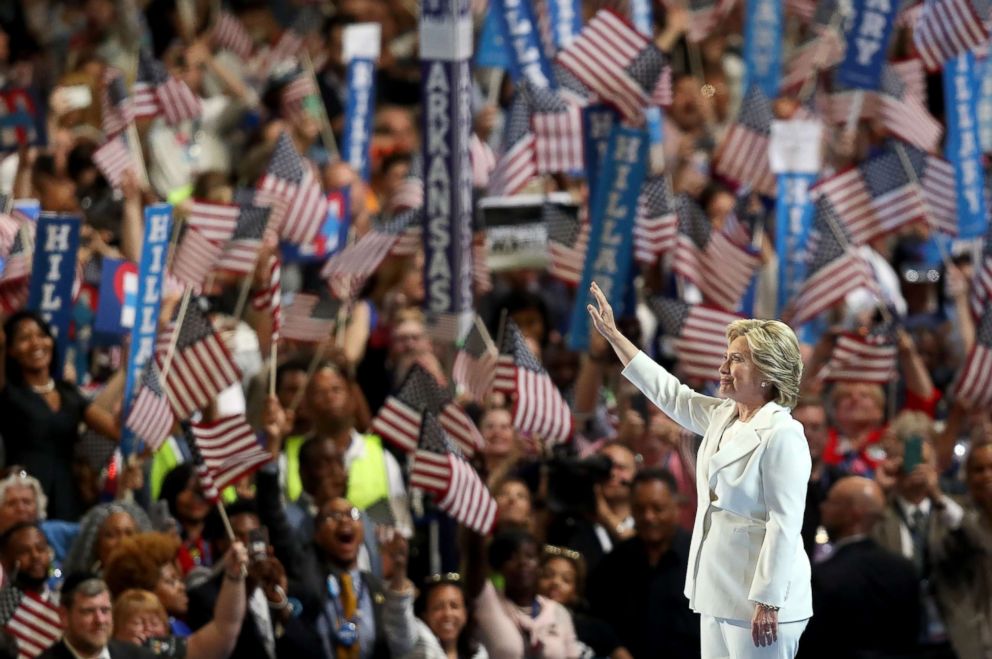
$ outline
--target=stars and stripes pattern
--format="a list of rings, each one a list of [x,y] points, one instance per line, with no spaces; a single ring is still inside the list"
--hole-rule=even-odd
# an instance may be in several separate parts
[[[218,49],[230,51],[243,60],[250,59],[254,46],[253,39],[239,18],[230,12],[221,11],[211,33],[212,42]]]
[[[295,244],[310,244],[319,232],[327,216],[328,202],[310,165],[297,152],[288,134],[284,131],[279,137],[268,167],[257,186],[262,197],[275,211],[269,220],[282,239]]]
[[[161,384],[159,368],[155,361],[150,360],[144,369],[139,387],[125,421],[125,426],[149,448],[156,452],[171,432],[174,421],[174,417],[165,392]]]
[[[785,60],[781,82],[781,89],[786,90],[796,90],[806,82],[808,78],[815,76],[821,71],[834,67],[843,59],[846,47],[844,38],[834,29],[830,29],[824,26],[817,35],[810,39],[797,49]]]
[[[892,333],[883,325],[864,336],[857,334],[844,334],[837,337],[830,359],[820,372],[821,378],[830,381],[850,381],[886,384],[896,376],[898,350]]]
[[[526,94],[522,89],[518,89],[508,111],[502,151],[499,157],[497,166],[490,184],[490,193],[496,195],[512,195],[521,191],[537,174],[535,154],[535,137],[531,129],[531,110]]]
[[[955,383],[954,390],[954,397],[971,403],[973,407],[980,407],[992,404],[992,306],[986,306],[979,323],[975,342]]]
[[[0,273],[0,284],[8,284],[26,279],[30,276],[32,264],[30,246],[33,242],[35,227],[33,222],[21,222],[12,216],[3,216],[2,220],[4,227],[4,244],[9,240],[9,248],[4,250],[4,260],[3,269]]]
[[[133,108],[124,77],[121,71],[113,67],[107,67],[104,71],[102,79],[101,98],[101,123],[104,134],[109,137],[124,131],[133,119]]]
[[[700,290],[706,300],[726,310],[736,309],[756,270],[760,264],[760,257],[750,249],[737,245],[724,233],[712,230],[711,223],[702,210],[693,200],[681,194],[676,200],[679,226],[672,267],[675,272],[693,282]]]
[[[743,317],[737,314],[704,305],[693,305],[668,297],[657,297],[650,300],[650,305],[664,334],[673,337],[673,344],[681,373],[685,376],[705,380],[719,380],[719,369],[724,360],[727,346],[726,329],[728,324]]]
[[[0,592],[0,600],[2,604],[0,614],[5,622],[3,624],[5,631],[17,640],[18,659],[32,659],[60,640],[62,633],[62,624],[57,606],[35,594],[26,592],[9,585]]]
[[[976,265],[972,283],[971,306],[976,317],[980,317],[984,308],[992,306],[992,222],[989,222],[984,238],[982,250],[979,261]]]
[[[210,404],[222,390],[240,382],[240,374],[227,348],[214,329],[205,313],[193,302],[187,306],[185,317],[177,331],[175,320],[161,333],[159,344],[168,346],[171,342],[173,332],[179,332],[168,371],[163,368],[167,357],[166,351],[159,351],[156,358],[162,377],[162,384],[174,413],[179,420],[188,419],[193,412]]]
[[[549,446],[566,442],[572,434],[572,416],[568,406],[545,369],[528,348],[522,333],[512,320],[507,320],[502,345],[500,349],[493,386],[494,391],[505,393],[513,398],[513,423],[517,430],[531,435]]]
[[[811,257],[805,280],[798,294],[788,305],[786,314],[792,327],[798,327],[843,299],[849,293],[861,287],[874,288],[874,278],[868,263],[850,247],[851,243],[838,215],[827,198],[822,197],[817,200],[811,239]]]
[[[557,61],[602,100],[616,107],[627,120],[637,121],[642,117],[644,108],[655,105],[667,106],[672,102],[671,73],[664,56],[648,37],[642,34],[628,22],[612,11],[599,10],[573,42],[558,53]]]
[[[351,299],[360,292],[366,281],[393,250],[409,228],[417,225],[420,214],[420,210],[407,210],[388,221],[373,228],[369,233],[337,253],[328,260],[321,271],[321,276],[327,283],[332,292],[338,299],[345,300]]]
[[[692,43],[699,43],[716,30],[720,23],[738,0],[689,0],[683,5],[689,12],[689,22],[686,37]]]
[[[305,343],[317,343],[329,337],[335,323],[339,304],[329,299],[322,299],[318,295],[310,293],[297,293],[285,310],[284,322],[281,331],[282,338]]]
[[[675,248],[678,234],[678,218],[672,204],[668,183],[663,175],[647,176],[642,186],[639,198],[634,231],[634,256],[638,262],[650,265],[656,263],[661,255]]]
[[[992,0],[926,0],[919,14],[913,33],[914,43],[928,70],[939,70],[947,61],[982,45],[988,40],[990,17],[992,13]]]
[[[263,289],[254,293],[251,299],[252,308],[263,312],[268,311],[272,317],[271,334],[271,343],[277,343],[282,335],[283,318],[281,284],[281,261],[277,258],[272,258],[270,262],[267,284]]]
[[[495,374],[498,352],[483,324],[476,318],[463,343],[456,353],[452,373],[453,380],[477,402],[484,403],[491,388]]]
[[[317,90],[310,75],[301,74],[285,85],[281,92],[280,106],[282,115],[289,120],[295,122],[301,121],[305,116],[306,111],[305,107],[306,99],[317,94]]]
[[[130,147],[122,135],[117,135],[100,146],[92,155],[93,162],[105,179],[115,188],[120,188],[126,171],[136,171],[136,167]]]
[[[771,127],[773,116],[771,102],[758,86],[752,86],[743,98],[737,118],[727,132],[715,156],[714,168],[716,173],[738,183],[747,185],[761,194],[773,197],[775,193],[776,179],[770,168],[768,152]]]
[[[276,42],[264,49],[257,61],[257,75],[261,78],[267,77],[275,68],[289,60],[295,60],[298,54],[304,45],[304,37],[299,31],[291,27],[283,31]]]
[[[488,534],[494,525],[497,509],[496,503],[485,484],[474,469],[458,452],[446,435],[441,423],[432,414],[426,413],[420,426],[420,438],[411,464],[410,485],[414,487],[434,494],[437,505],[461,524],[481,534]]]
[[[531,119],[534,138],[535,165],[538,174],[580,171],[584,167],[582,117],[580,108],[563,100],[555,90],[528,85],[528,92],[532,115]]]
[[[184,422],[183,427],[188,447],[190,451],[192,461],[203,498],[211,505],[216,505],[220,499],[220,493],[210,470],[207,466],[200,452],[189,422]]]
[[[550,275],[568,284],[577,285],[581,279],[587,248],[590,230],[587,222],[583,222],[579,215],[566,212],[558,205],[549,202],[542,205],[542,222],[546,228],[548,240],[548,271]]]
[[[171,266],[171,272],[182,284],[189,287],[196,292],[202,291],[207,278],[213,270],[223,250],[223,244],[209,239],[199,230],[194,227],[187,227],[184,231]]]
[[[230,239],[237,225],[240,209],[236,204],[220,203],[194,199],[185,222],[187,226],[197,229],[203,237],[213,242],[224,243]]]
[[[271,454],[260,445],[254,432],[248,424],[244,415],[233,415],[209,422],[192,423],[191,430],[204,465],[210,473],[214,485],[218,490],[222,490],[242,478],[252,473],[271,460]]]
[[[184,82],[169,74],[162,63],[158,61],[143,48],[139,54],[137,77],[133,88],[134,118],[149,118],[162,115],[169,125],[176,125],[184,121],[194,119],[202,115],[202,105],[200,100]]]
[[[234,231],[225,245],[216,267],[221,270],[243,274],[253,273],[266,230],[271,208],[249,204],[244,204],[239,207]]]
[[[903,84],[907,96],[916,100],[925,108],[927,104],[927,86],[926,71],[921,59],[916,57],[894,62],[889,62],[888,66],[891,72],[898,76],[899,81]]]

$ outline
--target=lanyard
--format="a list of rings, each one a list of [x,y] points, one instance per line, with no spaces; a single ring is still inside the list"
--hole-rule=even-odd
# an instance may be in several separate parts
[[[329,598],[334,608],[335,617],[339,622],[345,620],[343,604],[341,600],[341,588],[337,577],[333,574],[329,574],[326,581],[326,585]],[[362,598],[364,597],[367,586],[365,581],[359,572],[356,593],[356,609],[355,617],[361,609]],[[356,585],[353,578],[353,590]]]

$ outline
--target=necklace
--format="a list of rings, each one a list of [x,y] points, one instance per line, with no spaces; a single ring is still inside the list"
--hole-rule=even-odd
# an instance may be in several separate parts
[[[41,394],[46,394],[50,393],[54,390],[55,386],[54,379],[50,379],[46,384],[40,386],[36,385],[30,385],[32,390],[36,393]]]

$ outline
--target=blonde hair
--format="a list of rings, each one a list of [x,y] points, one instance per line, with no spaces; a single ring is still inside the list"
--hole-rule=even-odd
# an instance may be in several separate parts
[[[928,443],[934,440],[934,425],[932,419],[926,414],[920,411],[904,410],[896,416],[886,429],[883,438],[883,443],[891,442],[901,444],[911,437],[918,436]]]
[[[885,398],[885,393],[882,386],[874,383],[850,381],[838,381],[832,386],[829,396],[831,413],[836,406],[838,400],[856,391],[865,390],[875,403],[884,418]]]
[[[150,613],[159,616],[167,629],[169,625],[167,612],[158,597],[150,591],[135,588],[126,590],[117,597],[113,606],[113,623],[115,631],[121,629],[126,622],[136,615]]]
[[[761,373],[772,386],[773,400],[784,407],[793,408],[798,400],[803,367],[798,340],[792,329],[784,323],[775,320],[741,319],[727,325],[726,335],[729,343],[742,336],[745,337],[751,354],[751,358]]]

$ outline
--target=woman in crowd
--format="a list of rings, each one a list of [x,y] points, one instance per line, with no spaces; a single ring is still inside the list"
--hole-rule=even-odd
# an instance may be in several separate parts
[[[211,507],[204,497],[192,462],[187,462],[177,466],[166,475],[158,498],[167,503],[170,515],[179,523],[182,543],[179,549],[178,563],[183,577],[196,567],[208,567],[212,565],[210,545],[203,537],[203,532]]]
[[[148,516],[143,509],[133,503],[123,501],[96,505],[81,520],[79,533],[71,547],[65,561],[64,570],[66,574],[82,571],[91,571],[99,574],[105,566],[110,556],[123,540],[138,533],[150,531],[152,526]]]
[[[503,479],[492,491],[497,504],[497,519],[501,528],[513,528],[525,530],[532,530],[534,521],[533,514],[532,495],[526,482],[520,478],[511,477]]]
[[[537,591],[543,596],[560,604],[568,609],[571,614],[577,637],[593,656],[614,659],[630,659],[631,655],[622,645],[610,625],[582,612],[585,607],[583,596],[586,576],[585,563],[579,552],[546,544],[541,561],[541,570]]]
[[[187,612],[189,602],[185,584],[179,572],[177,564],[180,541],[171,534],[151,532],[139,534],[123,541],[111,555],[104,571],[104,577],[110,591],[115,596],[129,589],[136,588],[153,592],[166,610],[172,635],[182,638],[190,636],[190,628],[183,620]]]
[[[594,281],[590,289],[596,304],[587,307],[596,329],[608,340],[625,367],[623,372],[651,401],[681,425],[704,437],[698,452],[696,469],[699,500],[689,557],[685,591],[693,610],[701,614],[702,656],[794,658],[801,635],[812,612],[810,565],[801,540],[807,482],[811,471],[811,457],[801,424],[790,415],[797,400],[803,367],[796,336],[788,326],[778,321],[738,320],[727,326],[727,355],[719,370],[721,399],[698,394],[680,382],[618,331],[610,304]]]
[[[119,422],[108,411],[86,399],[76,385],[63,379],[57,370],[58,360],[55,348],[55,340],[49,325],[36,312],[24,310],[10,316],[0,332],[0,347],[5,357],[0,363],[0,434],[4,439],[7,464],[18,464],[39,480],[48,498],[48,518],[76,521],[83,512],[73,476],[72,465],[81,423],[111,439],[118,440],[120,436]]]
[[[167,656],[176,659],[224,659],[232,654],[246,610],[245,576],[248,559],[247,551],[243,544],[235,543],[224,559],[225,577],[219,593],[212,621],[186,638],[178,637],[171,633],[168,614],[159,597],[147,590],[134,588],[123,591],[115,599],[113,612],[114,624],[114,636],[117,640],[147,647],[160,656]]]

